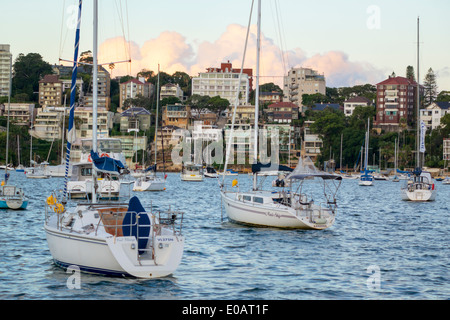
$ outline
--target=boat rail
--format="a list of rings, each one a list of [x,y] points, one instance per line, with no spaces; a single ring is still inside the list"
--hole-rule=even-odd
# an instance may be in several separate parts
[[[134,211],[128,211],[128,203],[109,202],[109,207],[107,202],[93,204],[89,204],[89,208],[98,213],[97,219],[95,223],[87,225],[80,230],[73,230],[72,225],[72,216],[63,214],[66,212],[64,206],[56,201],[52,203],[48,201],[45,204],[45,223],[48,224],[50,219],[56,216],[56,226],[58,230],[65,229],[71,229],[71,232],[78,233],[93,233],[96,237],[101,229],[115,237],[124,237],[124,230],[132,230],[137,242],[144,241],[149,243],[143,248],[139,248],[138,259],[147,253],[154,258],[154,246],[156,237],[166,235],[181,236],[184,214],[184,212],[171,210],[170,205],[168,210],[155,209],[151,206],[150,211],[138,213]],[[124,218],[129,213],[134,215],[135,219],[131,219],[130,223],[123,223]],[[146,214],[150,219],[139,219]],[[147,222],[141,223],[146,220]]]

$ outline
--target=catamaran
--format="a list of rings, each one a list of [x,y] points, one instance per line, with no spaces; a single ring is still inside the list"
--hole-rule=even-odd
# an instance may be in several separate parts
[[[114,276],[127,276],[148,279],[167,276],[175,272],[181,261],[184,245],[184,237],[181,233],[181,229],[183,213],[170,210],[164,212],[153,208],[146,210],[138,197],[133,197],[127,202],[112,201],[99,202],[96,191],[97,173],[120,174],[125,167],[119,160],[99,155],[97,144],[97,95],[98,91],[97,33],[98,0],[94,0],[93,91],[93,129],[92,148],[90,155],[93,163],[92,176],[94,187],[89,201],[85,203],[78,203],[74,205],[67,200],[67,188],[61,191],[55,191],[47,198],[44,227],[49,248],[55,264],[64,268],[75,267],[82,271]],[[74,141],[74,129],[75,85],[77,73],[78,50],[82,1],[80,0],[74,53],[70,106],[70,112],[66,156],[66,169],[65,184],[67,185],[71,145]]]

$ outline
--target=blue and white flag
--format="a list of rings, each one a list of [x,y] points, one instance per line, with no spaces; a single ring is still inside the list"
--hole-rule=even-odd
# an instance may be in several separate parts
[[[427,128],[423,120],[422,119],[420,126],[420,146],[419,150],[421,153],[425,153],[426,150],[425,145],[425,136],[427,129]]]

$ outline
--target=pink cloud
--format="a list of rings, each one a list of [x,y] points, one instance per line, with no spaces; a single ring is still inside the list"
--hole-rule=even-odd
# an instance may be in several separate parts
[[[99,51],[100,60],[106,62],[123,60],[127,58],[127,54],[133,59],[131,64],[116,65],[112,76],[131,74],[135,75],[142,69],[156,70],[159,62],[162,71],[172,74],[177,71],[182,71],[194,76],[210,67],[219,67],[221,62],[231,61],[234,68],[241,68],[246,32],[246,27],[231,23],[215,42],[206,41],[200,42],[195,50],[180,33],[169,31],[162,32],[158,37],[147,41],[141,46],[133,42],[127,42],[121,37],[110,39],[101,44]],[[325,75],[328,87],[351,86],[358,84],[375,83],[384,78],[384,73],[367,62],[361,62],[351,61],[348,55],[339,51],[332,51],[308,57],[300,47],[282,53],[277,43],[261,34],[261,83],[272,82],[282,86],[283,77],[291,67],[310,67]],[[252,25],[244,67],[256,69],[256,27]]]

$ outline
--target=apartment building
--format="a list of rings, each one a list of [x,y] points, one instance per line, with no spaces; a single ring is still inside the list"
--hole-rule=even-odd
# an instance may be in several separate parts
[[[374,123],[374,127],[379,133],[383,130],[389,132],[397,132],[409,125],[411,126],[414,122],[414,109],[416,108],[417,94],[417,84],[414,80],[402,77],[398,77],[390,76],[389,78],[377,84],[376,116]],[[420,95],[423,95],[423,87],[420,85]]]
[[[58,140],[62,138],[63,126],[67,126],[68,124],[64,122],[64,115],[69,115],[69,108],[50,106],[44,106],[41,108],[37,109],[37,112],[32,131],[33,137],[49,141]]]
[[[245,104],[237,106],[236,111],[235,124],[238,125],[250,124],[254,124],[255,120],[255,106],[250,104]],[[230,125],[232,123],[232,119],[234,110],[234,106],[230,106],[227,110],[227,121]]]
[[[144,108],[138,107],[131,107],[121,113],[120,118],[120,132],[128,132],[129,129],[136,129],[140,131],[145,131],[149,129],[151,125],[151,113]]]
[[[299,111],[303,112],[304,108],[302,104],[302,94],[313,94],[320,93],[324,95],[326,94],[326,85],[325,76],[320,74],[315,70],[308,68],[292,68],[284,78],[284,86],[283,91],[285,99],[284,101],[291,102],[296,104],[302,109]]]
[[[232,105],[236,104],[237,93],[239,96],[239,104],[247,104],[249,100],[249,94],[252,89],[252,81],[253,73],[252,69],[244,69],[243,73],[239,84],[239,79],[240,69],[233,69],[232,65],[229,61],[226,63],[222,63],[220,68],[208,68],[206,72],[200,73],[198,77],[192,77],[192,95],[197,94],[203,96],[211,96],[209,97],[219,96],[224,99],[227,99]]]
[[[108,71],[102,67],[99,67],[98,74],[98,108],[104,108],[110,110],[111,99],[110,98],[110,81],[111,83],[110,75]],[[93,108],[93,99],[92,90],[83,97],[81,105],[88,108]]]
[[[435,102],[430,105],[424,109],[420,109],[420,120],[425,122],[426,127],[427,125],[427,130],[433,130],[441,126],[440,122],[442,117],[450,113],[450,102]]]
[[[305,121],[304,128],[304,136],[301,154],[303,158],[304,157],[310,157],[313,162],[317,161],[317,157],[321,154],[321,149],[323,146],[323,142],[319,135],[317,134],[311,133],[310,128],[311,124],[315,122],[313,121]]]
[[[447,160],[447,162],[446,164],[448,168],[450,165],[450,138],[444,138],[443,141],[443,160]]]
[[[10,103],[9,113],[11,122],[17,125],[22,125],[29,126],[33,123],[35,114],[35,105],[27,103]],[[8,112],[8,104],[6,103],[0,105],[0,116],[7,116]]]
[[[183,98],[184,94],[182,90],[178,84],[168,83],[162,86],[161,85],[160,94],[160,100],[164,99],[165,98],[173,97],[177,98],[181,101],[183,101]]]
[[[259,97],[260,105],[268,104],[272,104],[282,102],[283,98],[283,93],[279,92],[260,92]]]
[[[10,72],[11,72],[10,68],[12,55],[10,51],[10,45],[8,44],[0,44],[0,96],[7,96],[9,95],[9,91],[10,85],[9,86],[10,76]]]
[[[74,112],[76,132],[76,138],[92,138],[93,118],[93,107],[77,107]],[[104,138],[109,138],[109,131],[112,127],[113,123],[113,118],[114,114],[105,108],[98,108],[97,117],[97,123],[98,127],[97,132],[99,137]]]
[[[58,106],[62,105],[62,98],[63,90],[62,81],[60,80],[58,75],[50,74],[49,75],[45,75],[43,79],[39,81],[39,104],[42,106]]]
[[[180,104],[173,105],[168,105],[163,107],[162,112],[162,120],[164,126],[174,126],[178,127],[182,129],[188,129],[190,124],[191,114],[191,107]]]
[[[269,122],[286,123],[290,123],[294,120],[298,119],[299,106],[293,103],[289,102],[281,102],[272,104],[267,107],[267,117]]]
[[[138,79],[131,79],[128,81],[120,84],[120,95],[119,112],[124,111],[123,106],[126,99],[132,99],[139,95],[148,98],[150,98],[153,93],[154,89],[154,85],[150,83],[146,83],[144,78],[140,78]]]
[[[365,97],[357,96],[344,101],[344,112],[345,116],[351,116],[356,107],[366,107],[371,105],[371,101]]]

